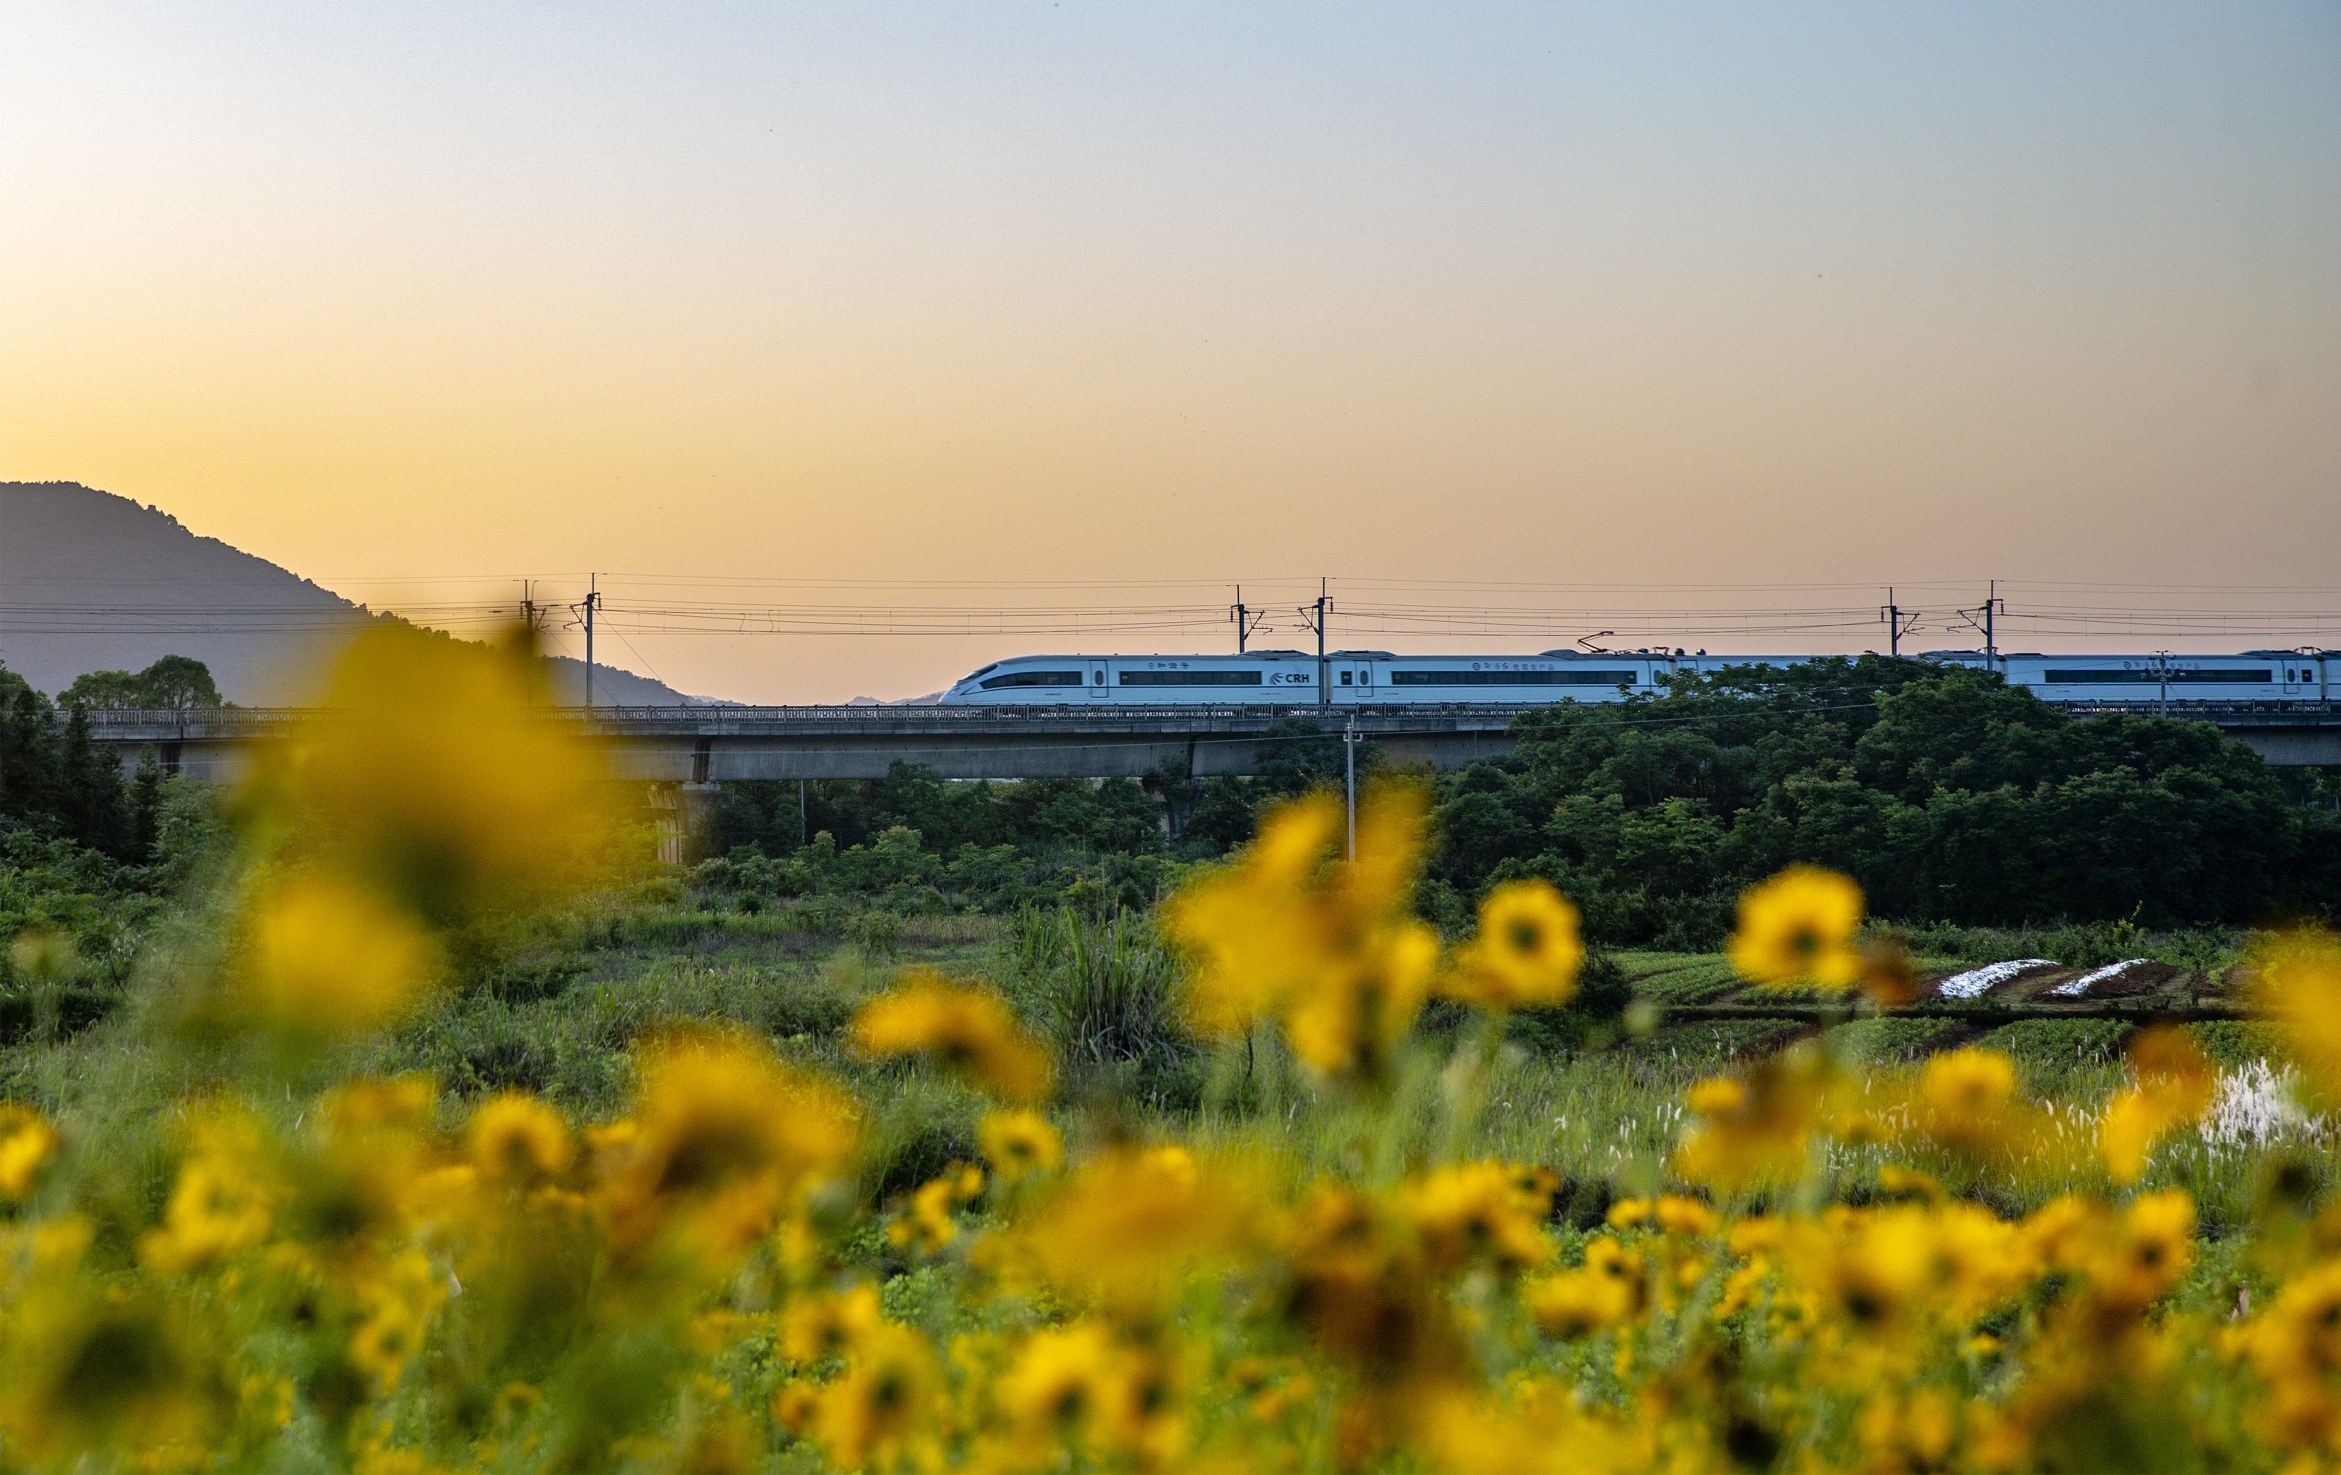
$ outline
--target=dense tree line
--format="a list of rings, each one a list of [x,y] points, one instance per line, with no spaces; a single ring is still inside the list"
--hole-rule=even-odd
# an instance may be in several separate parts
[[[16,674],[0,666],[0,826],[13,826],[87,847],[119,861],[143,861],[153,848],[160,798],[161,774],[149,764],[126,782],[118,759],[91,742],[86,705],[78,701],[54,703]]]
[[[1486,883],[1511,874],[1547,875],[1582,903],[1594,934],[1612,941],[1713,945],[1743,884],[1798,859],[1842,868],[1860,879],[1877,914],[1912,920],[1992,924],[2128,918],[2150,926],[2254,922],[2330,911],[2341,894],[2341,825],[2329,783],[2313,774],[2281,774],[2207,725],[2142,716],[2073,717],[1987,674],[1865,655],[1778,670],[1750,667],[1682,681],[1664,694],[1611,705],[1553,707],[1522,716],[1517,753],[1436,779],[1437,839],[1424,901],[1431,914],[1459,924]],[[1141,780],[950,783],[908,767],[874,783],[745,784],[728,788],[709,834],[713,849],[788,857],[826,832],[834,856],[913,830],[923,851],[1207,858],[1245,840],[1265,805],[1341,777],[1340,741],[1303,722],[1278,732],[1261,776],[1211,779],[1158,771]]]
[[[1515,755],[1469,768],[1442,783],[1434,879],[1466,893],[1505,873],[1545,874],[1583,901],[1595,932],[1623,940],[1707,940],[1720,933],[1738,888],[1795,860],[1834,866],[1859,878],[1877,914],[1913,920],[1996,923],[2134,917],[2147,926],[2256,922],[2329,910],[2341,892],[2341,821],[2328,805],[2306,804],[2257,756],[2205,724],[2128,715],[2076,718],[1984,673],[1864,656],[1776,671],[1747,668],[1680,683],[1666,694],[1606,708],[1558,707],[1523,716]]]

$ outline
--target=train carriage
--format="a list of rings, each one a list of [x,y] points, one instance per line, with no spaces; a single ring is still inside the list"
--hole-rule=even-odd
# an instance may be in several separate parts
[[[1321,679],[1328,703],[1339,705],[1547,704],[1561,700],[1614,701],[1634,691],[1654,691],[1672,666],[1666,658],[1556,651],[1533,657],[1401,657],[1385,651],[1337,651],[1320,658],[1301,651],[1272,650],[1222,656],[1031,656],[998,662],[976,671],[941,696],[946,704],[1025,705],[1315,705]]]
[[[1527,656],[1402,656],[1380,650],[1343,650],[1319,656],[1293,649],[1222,655],[1051,655],[1016,657],[985,666],[952,686],[939,700],[950,705],[1311,706],[1549,705],[1565,701],[1606,703],[1660,691],[1676,673],[1709,674],[1729,667],[1794,665],[1813,656],[1558,650]],[[1941,664],[1994,669],[2049,701],[2075,706],[2196,704],[2288,706],[2341,699],[2341,652],[2258,651],[2232,655],[2080,655],[2008,654],[1989,659],[1974,651],[1937,651],[1922,657]]]
[[[2254,705],[2321,698],[2317,657],[2253,651],[2239,655],[2077,655],[2009,654],[2001,662],[2009,684],[2025,686],[2046,701],[2079,705],[2121,705],[2176,702]]]

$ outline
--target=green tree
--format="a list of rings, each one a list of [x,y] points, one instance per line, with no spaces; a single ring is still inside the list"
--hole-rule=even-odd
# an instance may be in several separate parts
[[[208,667],[198,659],[168,654],[137,673],[111,669],[82,674],[60,696],[64,705],[94,708],[190,709],[219,707],[224,704]]]
[[[139,674],[141,694],[146,706],[172,709],[217,708],[223,705],[222,697],[206,664],[193,658],[173,654],[161,657]]]
[[[145,705],[139,675],[125,670],[101,670],[80,674],[60,695],[59,700],[66,705],[100,709],[141,707]]]
[[[92,741],[86,707],[69,704],[61,720],[57,708],[16,674],[0,667],[0,821],[12,821],[42,833],[96,849],[121,861],[146,858],[119,761]]]

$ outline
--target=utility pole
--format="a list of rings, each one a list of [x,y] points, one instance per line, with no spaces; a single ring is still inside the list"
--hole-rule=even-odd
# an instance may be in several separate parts
[[[1995,615],[2005,608],[2005,602],[1996,595],[1996,579],[1987,586],[1987,599],[1980,608],[1960,609],[1956,613],[1984,636],[1986,665],[1987,670],[1998,671],[2000,667],[1997,653]]]
[[[524,578],[521,605],[523,627],[527,634],[526,655],[534,669],[534,674],[541,674],[542,666],[534,664],[541,660],[538,637],[539,631],[539,617],[537,607],[533,599],[532,581]],[[532,685],[529,701],[533,704],[535,689]]]
[[[584,705],[589,708],[594,704],[593,690],[595,661],[594,647],[595,615],[600,603],[598,592],[598,575],[589,575],[589,594],[583,604],[571,608],[582,612],[585,647],[585,672]]]
[[[1265,611],[1252,612],[1243,601],[1240,583],[1236,588],[1236,602],[1230,607],[1230,617],[1236,628],[1239,655],[1245,653],[1248,637],[1265,617]]]
[[[1987,664],[1991,669],[1998,670],[1994,616],[2001,602],[1996,593],[1996,579],[1987,584],[1987,598],[1984,608],[1984,628]]]
[[[2166,650],[2156,652],[2156,665],[2159,682],[2159,691],[2158,714],[2166,719],[2169,715],[2169,689],[2171,652]]]
[[[1345,753],[1345,803],[1347,827],[1346,858],[1353,862],[1356,858],[1356,786],[1355,757],[1358,738],[1356,716],[1354,712],[1349,715],[1343,734]]]
[[[1890,585],[1888,603],[1881,610],[1881,616],[1889,626],[1889,655],[1899,657],[1899,642],[1902,636],[1914,627],[1922,611],[1903,611],[1896,601],[1896,590]]]
[[[1327,616],[1331,606],[1327,593],[1327,580],[1321,577],[1319,595],[1312,605],[1299,607],[1298,611],[1317,636],[1317,686],[1318,706],[1325,707],[1330,705],[1329,672],[1326,649],[1326,634]]]

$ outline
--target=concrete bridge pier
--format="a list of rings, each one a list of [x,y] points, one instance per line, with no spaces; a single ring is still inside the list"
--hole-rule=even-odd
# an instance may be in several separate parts
[[[2247,727],[2230,730],[2227,734],[2231,739],[2255,751],[2272,766],[2341,767],[2341,727]]]
[[[656,817],[658,838],[657,857],[662,864],[679,865],[689,860],[703,837],[722,791],[719,783],[701,782],[659,782],[648,785],[649,807]]]

